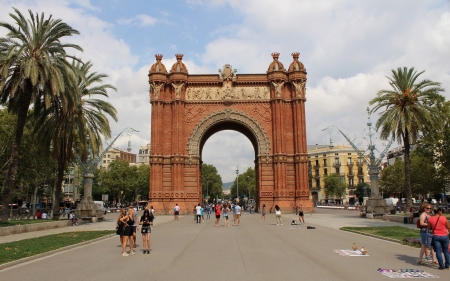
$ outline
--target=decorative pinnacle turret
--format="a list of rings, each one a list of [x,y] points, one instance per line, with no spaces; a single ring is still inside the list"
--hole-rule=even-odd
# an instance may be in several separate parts
[[[299,52],[294,52],[291,54],[294,59],[298,59],[300,54]]]
[[[163,56],[162,54],[155,54],[156,61],[157,60],[162,60]]]
[[[281,53],[275,52],[271,54],[273,58],[274,59],[278,59],[280,54]]]
[[[175,57],[178,59],[182,60],[182,59],[184,55],[182,54],[175,54]]]

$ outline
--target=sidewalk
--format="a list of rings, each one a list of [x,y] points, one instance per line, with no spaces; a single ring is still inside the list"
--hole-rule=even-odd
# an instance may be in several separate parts
[[[111,214],[106,214],[104,220],[94,223],[83,223],[78,226],[73,226],[44,230],[17,234],[13,234],[8,236],[0,236],[0,244],[3,243],[12,242],[26,239],[33,238],[55,234],[76,231],[92,231],[111,230],[115,230],[118,213],[109,213]],[[159,215],[155,217],[154,225],[156,228],[160,224],[165,223],[174,219],[172,215]],[[140,216],[142,212],[141,210]]]

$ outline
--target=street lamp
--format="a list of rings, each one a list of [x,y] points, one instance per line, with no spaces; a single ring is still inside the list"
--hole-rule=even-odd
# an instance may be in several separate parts
[[[236,173],[237,177],[236,182],[237,180],[237,197],[239,201],[238,188],[238,180],[239,170],[237,165]]]
[[[208,185],[209,181],[207,181],[207,199],[209,203],[209,192]]]

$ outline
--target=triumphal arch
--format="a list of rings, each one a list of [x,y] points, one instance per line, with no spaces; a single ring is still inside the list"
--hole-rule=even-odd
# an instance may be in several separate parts
[[[304,209],[312,209],[308,183],[308,157],[307,153],[305,119],[306,70],[299,60],[299,53],[292,53],[293,60],[287,71],[279,60],[279,53],[272,53],[273,60],[269,65],[267,72],[262,74],[240,74],[227,63],[217,74],[192,75],[188,73],[188,69],[182,61],[183,54],[176,54],[176,62],[168,71],[162,61],[163,55],[157,54],[156,59],[149,72],[150,94],[150,102],[152,106],[151,124],[150,186],[149,201],[157,213],[171,213],[174,205],[178,203],[183,213],[190,212],[196,204],[202,201],[201,167],[203,146],[209,137],[222,130],[234,130],[243,134],[251,141],[255,153],[256,189],[256,199],[259,207],[265,204],[268,211],[277,204],[285,211],[292,211],[295,203],[302,204]]]

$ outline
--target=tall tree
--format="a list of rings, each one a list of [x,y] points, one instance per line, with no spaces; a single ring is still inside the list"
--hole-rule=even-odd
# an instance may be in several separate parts
[[[243,173],[238,175],[238,179],[239,183],[238,182],[239,194],[240,196],[244,196],[247,195],[251,197],[254,197],[256,190],[256,179],[255,172],[254,168],[250,167]],[[238,197],[236,196],[237,188],[237,180],[235,179],[231,187],[231,193],[233,198]]]
[[[347,186],[344,179],[339,175],[338,175],[334,173],[333,174],[327,175],[325,176],[324,181],[324,187],[325,193],[328,198],[332,197],[336,197],[340,199],[345,193]]]
[[[405,182],[404,175],[405,177],[404,168],[404,162],[401,158],[397,158],[393,165],[389,165],[382,170],[380,180],[380,186],[384,193],[390,194],[394,194],[405,193]]]
[[[45,144],[53,146],[53,154],[58,163],[58,171],[57,180],[55,186],[55,203],[53,209],[55,219],[58,219],[59,209],[59,202],[61,195],[61,188],[66,168],[71,162],[75,161],[75,152],[79,153],[83,161],[87,160],[88,148],[92,148],[95,156],[100,149],[102,136],[108,139],[111,135],[108,116],[112,117],[117,122],[116,110],[109,102],[99,99],[93,97],[99,95],[108,98],[107,89],[117,90],[114,86],[107,84],[102,84],[102,81],[107,75],[89,71],[93,65],[89,62],[84,64],[74,61],[71,67],[76,70],[76,87],[64,89],[74,96],[74,102],[68,105],[64,109],[64,102],[57,96],[52,98],[50,106],[46,106],[44,99],[38,100],[35,104],[35,113],[36,133],[40,141]]]
[[[405,180],[406,198],[408,211],[412,205],[410,154],[411,146],[416,143],[421,133],[425,131],[431,131],[435,130],[440,119],[441,113],[435,105],[443,101],[444,97],[438,93],[444,91],[440,83],[427,80],[418,81],[419,76],[424,73],[424,71],[417,73],[414,68],[409,68],[404,67],[396,70],[392,70],[392,78],[388,77],[390,85],[393,89],[382,90],[378,91],[377,96],[369,102],[370,105],[375,105],[370,112],[374,112],[383,109],[376,124],[376,130],[381,128],[380,137],[385,140],[393,138],[397,140],[399,144],[403,144],[404,150]]]
[[[63,100],[69,97],[62,96],[67,86],[65,77],[73,76],[71,64],[67,62],[67,56],[66,49],[71,48],[82,51],[80,46],[68,43],[61,43],[66,41],[64,37],[80,33],[59,19],[53,19],[51,15],[45,20],[43,13],[34,15],[29,9],[29,19],[25,18],[18,9],[14,9],[15,13],[10,13],[11,18],[15,21],[15,25],[0,21],[0,26],[8,30],[6,37],[0,39],[0,87],[0,102],[8,105],[9,109],[17,114],[17,122],[14,136],[11,146],[11,151],[5,183],[2,190],[2,204],[1,221],[6,222],[8,214],[7,207],[10,200],[10,195],[15,185],[15,179],[19,164],[19,151],[29,107],[37,99],[41,97],[48,101],[52,96],[60,95]]]
[[[205,197],[205,195],[209,195],[210,201],[213,198],[222,196],[222,179],[218,172],[216,167],[214,165],[202,163],[202,193]]]

